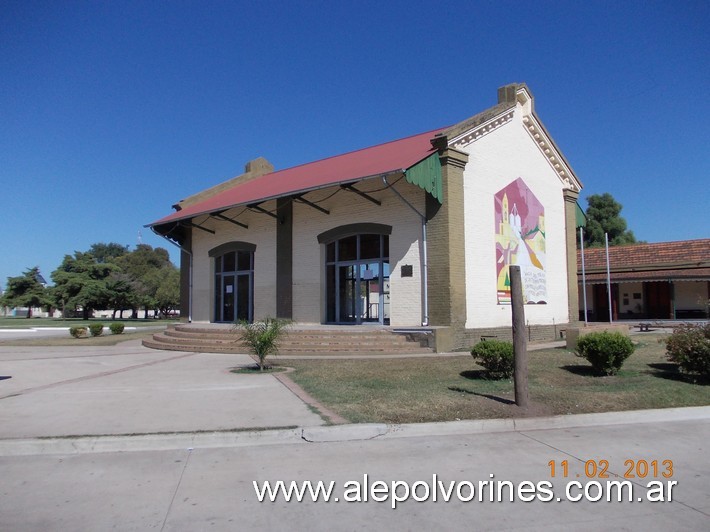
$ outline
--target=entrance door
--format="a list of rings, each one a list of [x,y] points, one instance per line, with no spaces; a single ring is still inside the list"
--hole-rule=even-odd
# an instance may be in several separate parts
[[[648,282],[643,284],[644,288],[647,314],[647,318],[652,319],[672,319],[671,289],[670,291],[671,283],[667,282]]]
[[[252,321],[251,309],[253,308],[252,300],[251,279],[251,274],[236,274],[236,294],[235,298],[236,302],[236,317],[237,321]]]
[[[214,322],[231,323],[242,320],[250,322],[253,320],[253,253],[249,251],[230,251],[215,258],[215,301]]]
[[[221,293],[222,295],[220,308],[217,309],[221,314],[216,321],[229,322],[234,322],[235,312],[235,275],[226,274],[222,276],[222,282]]]
[[[351,324],[373,323],[388,324],[390,319],[389,284],[390,273],[388,256],[389,255],[388,235],[355,235],[333,242],[327,245],[326,276],[326,294],[327,314],[326,319],[328,323]]]
[[[337,280],[339,285],[338,293],[339,293],[338,301],[339,305],[338,322],[343,323],[356,323],[358,315],[358,302],[359,286],[357,273],[357,269],[355,265],[348,265],[344,266],[338,266],[338,276]]]
[[[389,262],[360,262],[344,265],[337,265],[337,291],[338,323],[346,324],[375,323],[387,324],[389,320]]]

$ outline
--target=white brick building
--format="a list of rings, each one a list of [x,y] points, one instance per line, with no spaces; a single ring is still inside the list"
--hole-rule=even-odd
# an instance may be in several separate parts
[[[507,270],[509,264],[520,264],[527,298],[526,316],[534,330],[549,336],[551,329],[577,319],[575,232],[581,184],[534,112],[532,94],[525,84],[501,87],[497,105],[459,124],[277,172],[263,158],[248,163],[244,174],[177,203],[175,212],[149,225],[154,231],[182,247],[182,316],[197,322],[220,322],[276,316],[307,324],[379,324],[399,328],[428,327],[436,329],[439,347],[461,347],[488,335],[508,336],[511,322]]]

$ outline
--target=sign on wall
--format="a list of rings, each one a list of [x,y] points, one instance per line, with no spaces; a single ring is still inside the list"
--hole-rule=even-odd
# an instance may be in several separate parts
[[[509,265],[520,265],[524,300],[526,304],[543,304],[547,303],[545,260],[545,237],[544,208],[520,177],[495,194],[495,225],[497,292],[497,304],[511,304]]]

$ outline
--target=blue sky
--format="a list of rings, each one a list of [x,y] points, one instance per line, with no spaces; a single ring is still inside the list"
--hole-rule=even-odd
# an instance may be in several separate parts
[[[526,82],[535,96],[537,112],[584,184],[581,205],[589,194],[609,192],[624,205],[623,214],[638,238],[649,242],[709,237],[710,109],[705,92],[710,85],[710,4],[706,1],[481,2],[365,1],[351,2],[179,1],[101,2],[0,0],[0,283],[37,264],[48,279],[65,254],[86,250],[95,242],[116,242],[133,247],[138,241],[168,248],[176,261],[175,248],[142,226],[170,213],[173,202],[242,172],[244,163],[263,155],[279,169],[456,123],[495,104],[497,87],[513,82]]]

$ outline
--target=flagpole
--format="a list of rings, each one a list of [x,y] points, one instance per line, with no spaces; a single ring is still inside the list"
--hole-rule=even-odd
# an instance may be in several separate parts
[[[613,321],[612,306],[612,297],[611,290],[610,273],[609,250],[608,233],[605,233],[606,260],[607,272],[607,289],[608,295],[609,317],[609,322],[612,323]]]
[[[584,316],[584,321],[586,325],[588,322],[587,298],[586,289],[586,283],[585,260],[584,252],[583,235],[583,227],[580,226],[580,245],[581,253],[582,275],[583,294]]]

